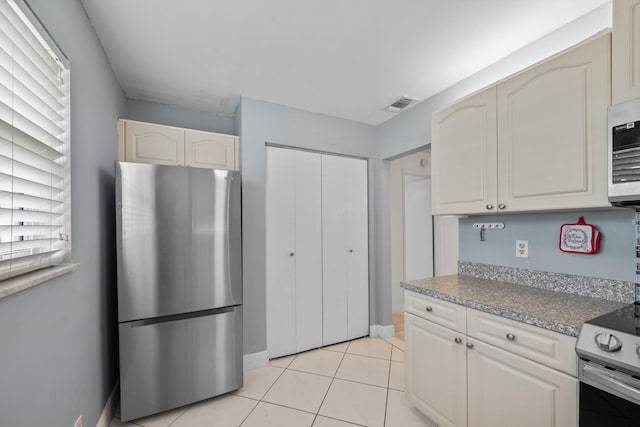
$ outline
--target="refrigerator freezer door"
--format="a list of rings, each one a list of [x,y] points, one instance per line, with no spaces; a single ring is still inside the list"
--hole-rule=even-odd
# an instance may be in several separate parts
[[[127,421],[181,406],[240,388],[243,384],[242,347],[242,306],[214,310],[209,314],[197,317],[193,314],[173,316],[174,320],[161,321],[151,320],[123,323],[119,324],[121,396],[121,420]]]
[[[119,321],[123,322],[241,304],[242,300],[240,233],[240,178],[237,172],[171,166],[118,162],[116,166],[118,292]]]

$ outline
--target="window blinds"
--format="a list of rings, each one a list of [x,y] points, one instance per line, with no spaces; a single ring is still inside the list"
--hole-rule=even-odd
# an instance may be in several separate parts
[[[19,0],[0,0],[0,280],[64,261],[70,249],[68,238],[69,226],[69,170],[68,166],[69,132],[69,98],[68,69],[66,61],[27,7]]]

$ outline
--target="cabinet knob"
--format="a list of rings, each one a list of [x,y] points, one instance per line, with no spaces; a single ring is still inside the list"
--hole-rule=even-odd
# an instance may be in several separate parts
[[[474,346],[474,344],[470,342],[468,342],[467,341],[466,346],[468,349],[472,349]]]
[[[506,206],[505,204],[499,204],[498,207],[498,209],[503,210],[507,207]]]
[[[506,335],[507,340],[512,341],[513,341],[517,338],[516,337],[514,334],[508,333]]]
[[[462,339],[458,337],[457,336],[454,340],[454,341],[456,344],[460,344],[462,343]]]
[[[428,306],[424,309],[428,312],[432,312],[433,310],[433,308],[429,306]]]
[[[355,251],[353,249],[349,249],[349,253],[353,253]]]
[[[493,209],[493,205],[489,204],[487,204],[486,207],[487,210],[491,210]]]
[[[292,252],[288,255],[291,257],[293,257],[295,255],[294,252]]]

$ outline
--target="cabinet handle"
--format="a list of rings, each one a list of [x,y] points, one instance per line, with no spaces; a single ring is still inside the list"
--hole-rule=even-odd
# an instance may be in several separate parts
[[[428,306],[424,309],[428,312],[432,312],[433,310],[433,308],[429,306]]]
[[[350,248],[349,253],[353,253],[354,251],[355,250],[351,249]]]
[[[491,210],[493,209],[493,205],[489,204],[487,204],[486,207],[487,210]]]
[[[456,344],[460,344],[462,343],[462,339],[458,337],[457,336],[454,340],[454,341]]]
[[[506,206],[505,204],[499,204],[498,207],[498,209],[503,210],[507,207]]]
[[[513,341],[517,338],[516,337],[514,334],[508,333],[506,335],[507,340],[512,341]]]
[[[293,257],[295,255],[294,252],[292,252],[288,255],[291,257]]]
[[[468,342],[467,341],[466,346],[468,349],[472,349],[474,346],[474,344],[470,342]]]

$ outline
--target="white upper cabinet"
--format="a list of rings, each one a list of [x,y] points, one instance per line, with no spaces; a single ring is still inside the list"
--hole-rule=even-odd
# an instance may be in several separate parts
[[[491,87],[435,113],[432,118],[432,210],[434,214],[463,214],[494,210],[497,194],[496,146],[497,142],[496,125],[496,87]]]
[[[237,136],[201,131],[120,119],[118,124],[119,130],[119,160],[123,161],[169,165],[181,165],[197,167],[233,170],[239,170],[239,144]]]
[[[607,109],[610,102],[610,35],[605,34],[521,72],[497,84],[433,114],[432,118],[433,188],[433,213],[438,214],[479,214],[493,212],[521,212],[610,206],[607,199],[606,174]]]
[[[136,122],[126,122],[121,124],[123,132],[120,132],[120,136],[124,150],[124,158],[120,158],[121,161],[126,161],[142,163],[149,163],[165,165],[180,165],[184,164],[184,131],[180,129],[159,126],[151,124]]]
[[[238,145],[236,136],[208,132],[194,131],[185,131],[184,135],[185,139],[185,165],[196,167],[233,170],[238,170]]]
[[[640,0],[613,0],[613,35],[612,68],[613,77],[612,84],[612,103],[619,103],[640,97]]]
[[[607,130],[607,111],[610,101],[609,81],[610,38],[606,35],[567,52],[498,84],[498,209],[506,211],[546,210],[608,206],[607,193],[607,163],[606,152]]]

